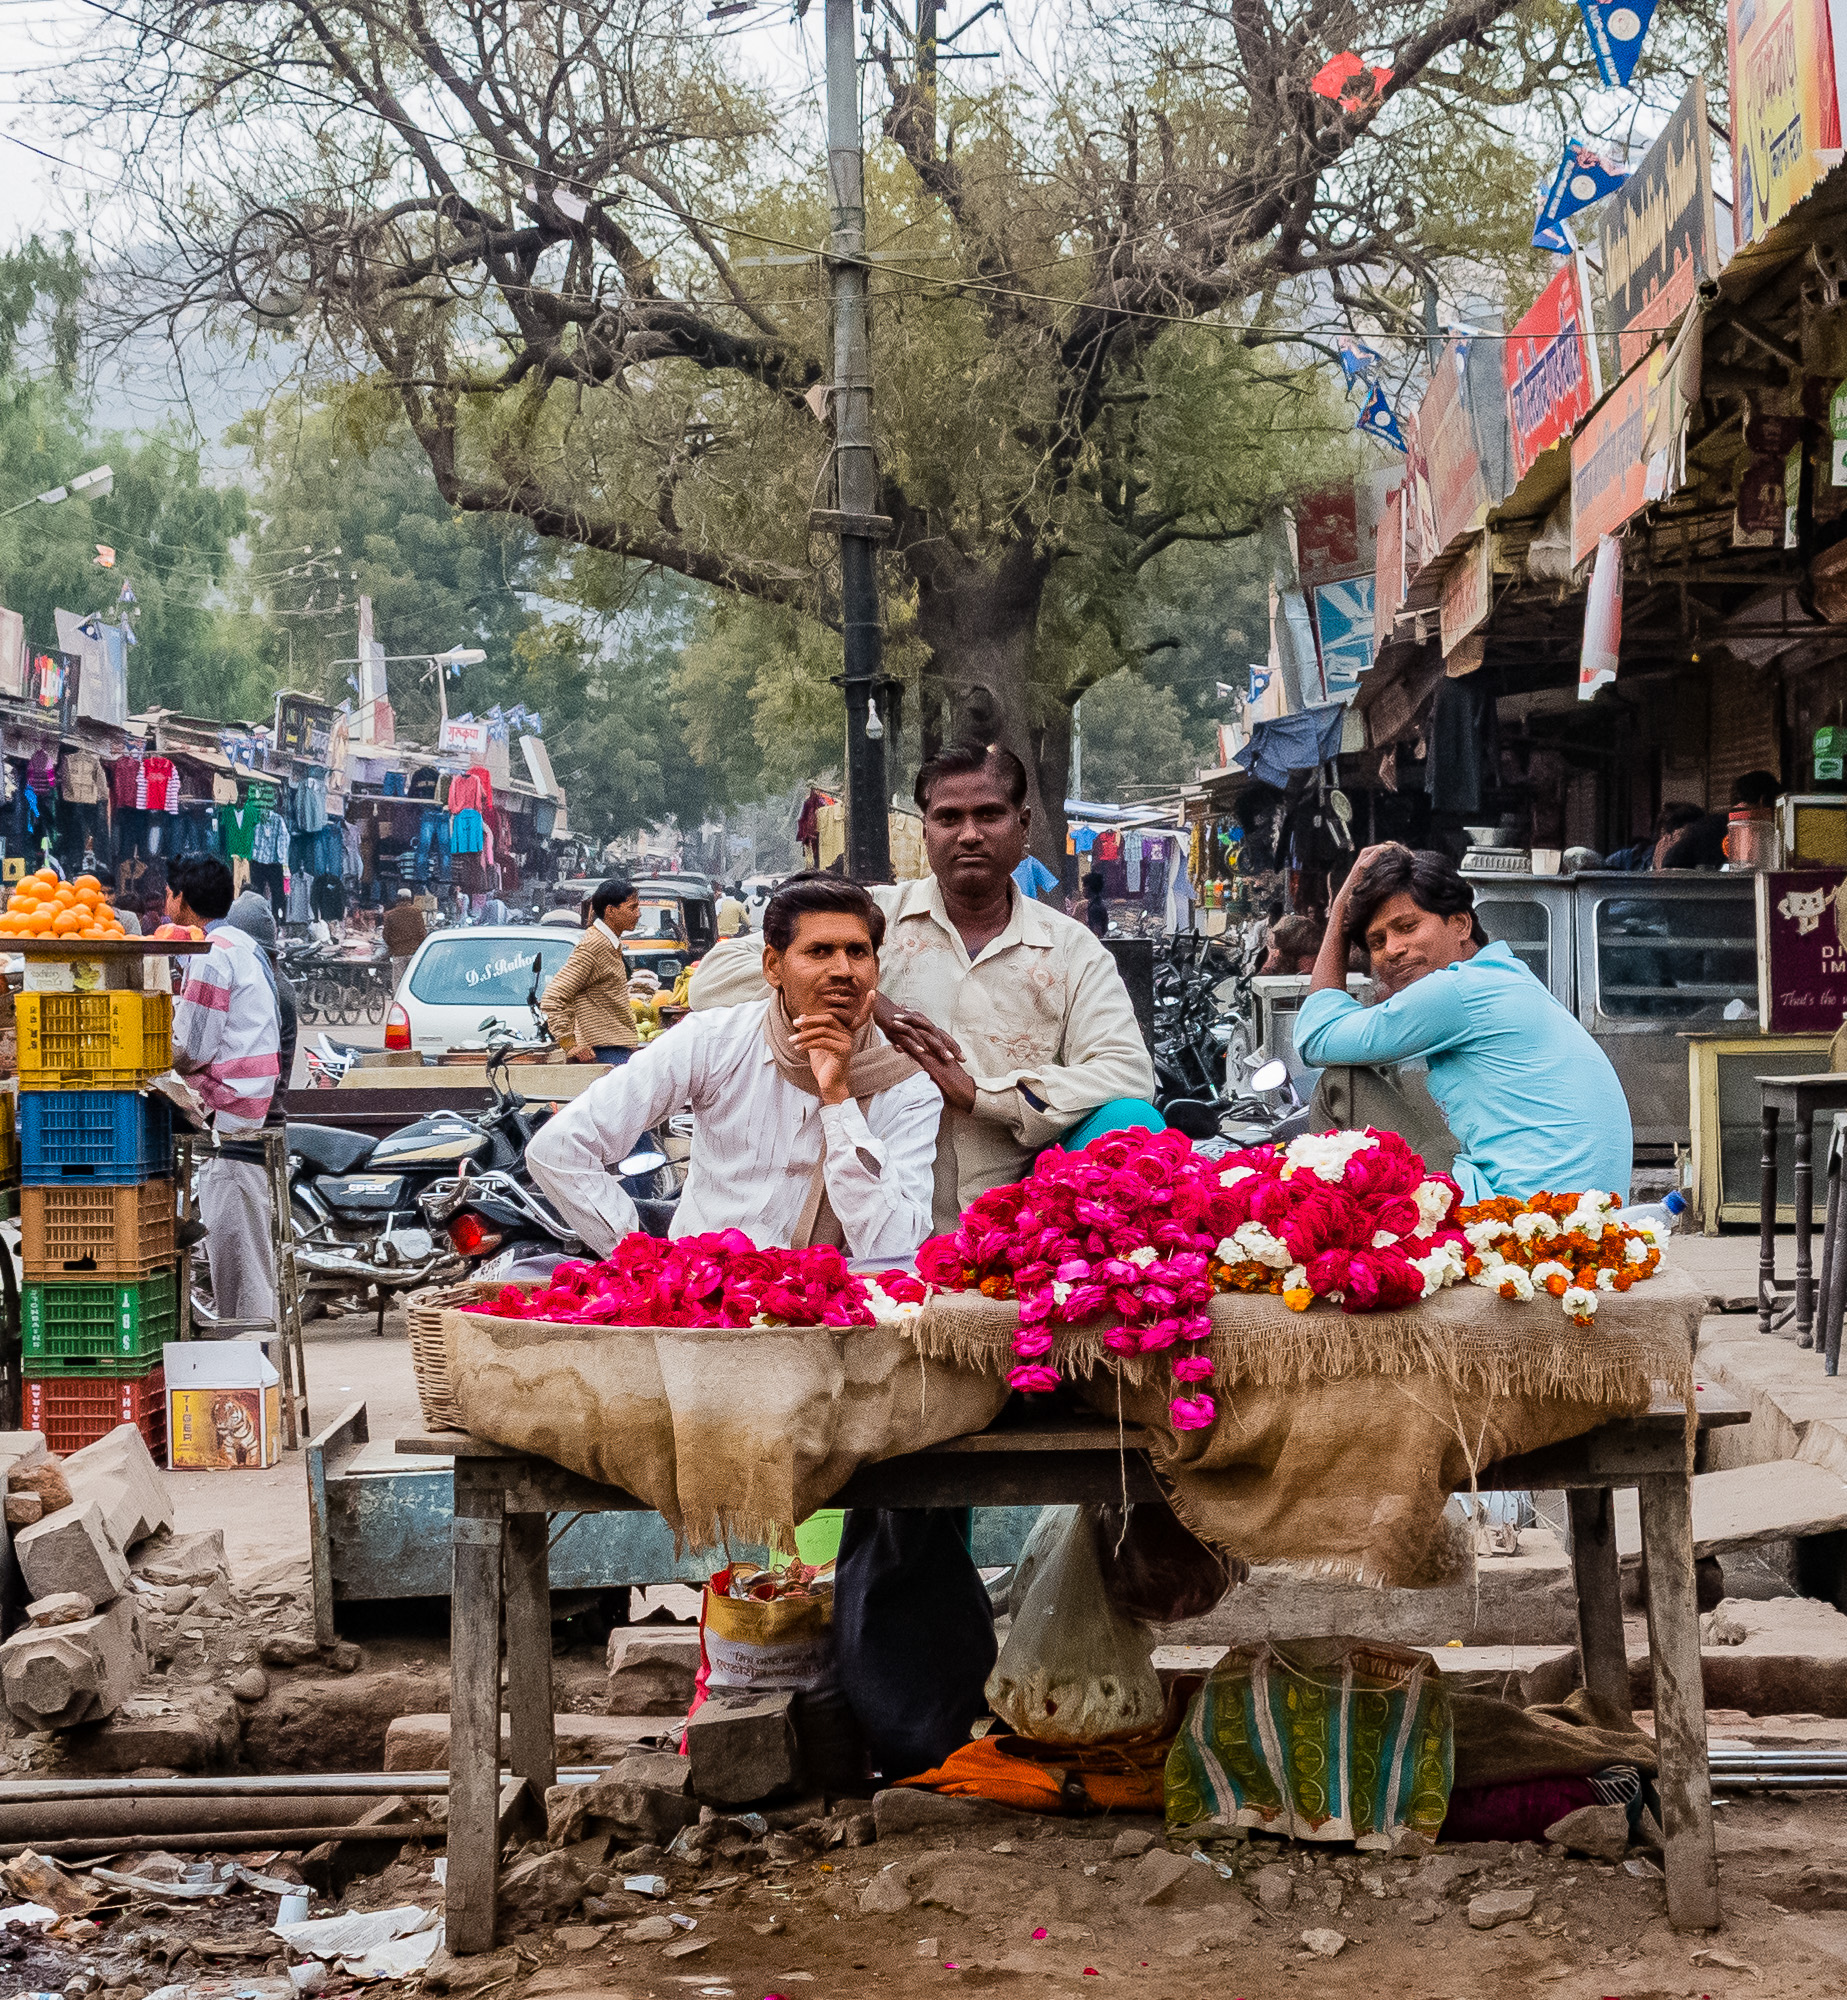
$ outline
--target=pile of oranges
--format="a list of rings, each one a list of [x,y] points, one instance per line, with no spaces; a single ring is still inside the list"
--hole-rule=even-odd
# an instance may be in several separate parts
[[[25,877],[12,890],[0,919],[0,938],[52,938],[91,941],[119,938],[126,934],[96,877],[85,874],[68,883],[61,882],[53,870],[46,868]]]

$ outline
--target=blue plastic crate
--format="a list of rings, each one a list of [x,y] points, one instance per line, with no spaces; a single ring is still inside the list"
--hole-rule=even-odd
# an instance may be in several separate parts
[[[171,1174],[173,1158],[171,1107],[163,1096],[125,1091],[22,1091],[17,1098],[23,1184],[37,1186],[72,1183],[122,1185]]]

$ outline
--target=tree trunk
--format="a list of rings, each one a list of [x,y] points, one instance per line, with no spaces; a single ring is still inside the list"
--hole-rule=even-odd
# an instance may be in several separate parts
[[[1064,802],[1070,756],[1071,716],[1069,704],[1040,686],[1034,671],[1037,622],[1048,573],[1048,563],[1025,542],[1015,542],[993,564],[977,564],[934,542],[906,553],[919,587],[919,632],[931,651],[920,688],[925,757],[954,740],[999,742],[1019,756],[1027,770],[1032,851],[1062,879],[1066,837]]]

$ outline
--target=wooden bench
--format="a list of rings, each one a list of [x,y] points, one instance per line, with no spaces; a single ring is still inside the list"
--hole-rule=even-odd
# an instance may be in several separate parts
[[[458,1955],[489,1950],[495,1940],[501,1831],[500,1672],[504,1633],[511,1772],[540,1796],[555,1782],[548,1523],[553,1514],[641,1510],[642,1503],[621,1489],[591,1482],[545,1460],[457,1433],[415,1434],[396,1439],[399,1453],[454,1458],[452,1673],[446,1941]],[[1669,1914],[1677,1929],[1710,1929],[1720,1922],[1695,1583],[1685,1411],[1673,1402],[1480,1472],[1481,1490],[1565,1490],[1568,1499],[1582,1671],[1587,1689],[1629,1710],[1613,1489],[1636,1487],[1649,1582],[1648,1615]],[[902,1508],[1094,1503],[1164,1498],[1147,1458],[1150,1434],[1104,1421],[1039,1423],[1030,1418],[862,1469],[829,1505]],[[1697,1429],[1750,1421],[1749,1407],[1704,1387],[1697,1397]]]

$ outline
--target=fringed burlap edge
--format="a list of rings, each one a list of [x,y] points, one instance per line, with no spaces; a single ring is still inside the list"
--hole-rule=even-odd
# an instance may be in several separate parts
[[[1211,1301],[1212,1334],[1193,1347],[1214,1363],[1213,1389],[1302,1386],[1368,1374],[1400,1378],[1429,1372],[1461,1389],[1499,1395],[1557,1397],[1631,1413],[1647,1406],[1657,1391],[1691,1399],[1693,1342],[1701,1299],[1690,1287],[1675,1286],[1648,1300],[1644,1285],[1625,1295],[1607,1295],[1593,1324],[1579,1328],[1548,1304],[1513,1305],[1475,1288],[1447,1292],[1409,1311],[1353,1315],[1320,1303],[1299,1314],[1268,1295],[1222,1294]],[[927,1357],[1001,1371],[1013,1367],[1017,1307],[968,1294],[937,1294],[910,1326],[911,1337]],[[1103,1344],[1113,1320],[1102,1316],[1074,1326],[1055,1326],[1047,1362],[1074,1377],[1115,1370],[1132,1386],[1163,1378],[1177,1349],[1121,1356]]]

